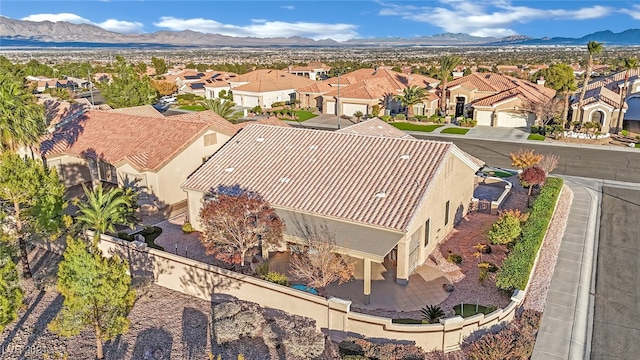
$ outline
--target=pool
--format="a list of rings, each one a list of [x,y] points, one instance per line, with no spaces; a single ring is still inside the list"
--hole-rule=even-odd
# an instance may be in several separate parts
[[[298,290],[304,291],[310,293],[314,295],[318,295],[318,291],[315,289],[311,287],[309,287],[303,284],[293,284],[289,286],[291,287]]]

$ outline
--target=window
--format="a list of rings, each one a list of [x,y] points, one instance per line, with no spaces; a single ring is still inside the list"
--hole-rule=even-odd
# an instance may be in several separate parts
[[[106,162],[101,161],[94,158],[88,158],[87,161],[89,165],[90,172],[92,179],[96,180],[95,179],[116,184],[118,183],[117,177],[117,173],[115,167],[110,164]]]
[[[217,144],[217,134],[215,133],[211,133],[213,134],[206,134],[204,137],[204,146],[209,146]]]
[[[444,225],[447,226],[449,222],[450,203],[450,201],[447,201],[445,207],[445,218]]]
[[[430,219],[427,219],[426,223],[425,221],[424,232],[424,242],[423,246],[426,247],[430,242]]]

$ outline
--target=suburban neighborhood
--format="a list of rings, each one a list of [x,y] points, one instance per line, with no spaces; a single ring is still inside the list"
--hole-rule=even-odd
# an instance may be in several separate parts
[[[485,48],[398,46],[382,57],[380,49],[352,46],[363,58],[329,58],[324,47],[224,48],[224,61],[211,61],[194,48],[154,48],[147,53],[108,50],[109,57],[74,59],[41,49],[27,56],[21,46],[0,48],[0,359],[470,359],[634,359],[638,348],[637,240],[640,193],[640,64],[634,51],[590,39],[570,51],[540,45],[508,60],[496,44]],[[266,56],[239,60],[244,51],[262,51]],[[188,30],[166,32],[164,36],[191,36]],[[329,43],[330,37],[311,40]]]

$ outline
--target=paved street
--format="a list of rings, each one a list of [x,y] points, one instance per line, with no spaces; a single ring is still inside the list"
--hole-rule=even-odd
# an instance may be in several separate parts
[[[591,359],[638,359],[640,352],[640,308],[637,304],[640,291],[640,244],[638,240],[640,232],[639,216],[640,212],[640,191],[634,191],[627,188],[617,188],[604,186],[603,190],[601,222],[597,264],[595,300],[594,325]]]

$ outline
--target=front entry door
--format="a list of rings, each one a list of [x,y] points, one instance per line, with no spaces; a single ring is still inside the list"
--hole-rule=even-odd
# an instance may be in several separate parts
[[[456,118],[463,115],[464,112],[465,98],[461,97],[457,97],[456,100],[455,116]]]

